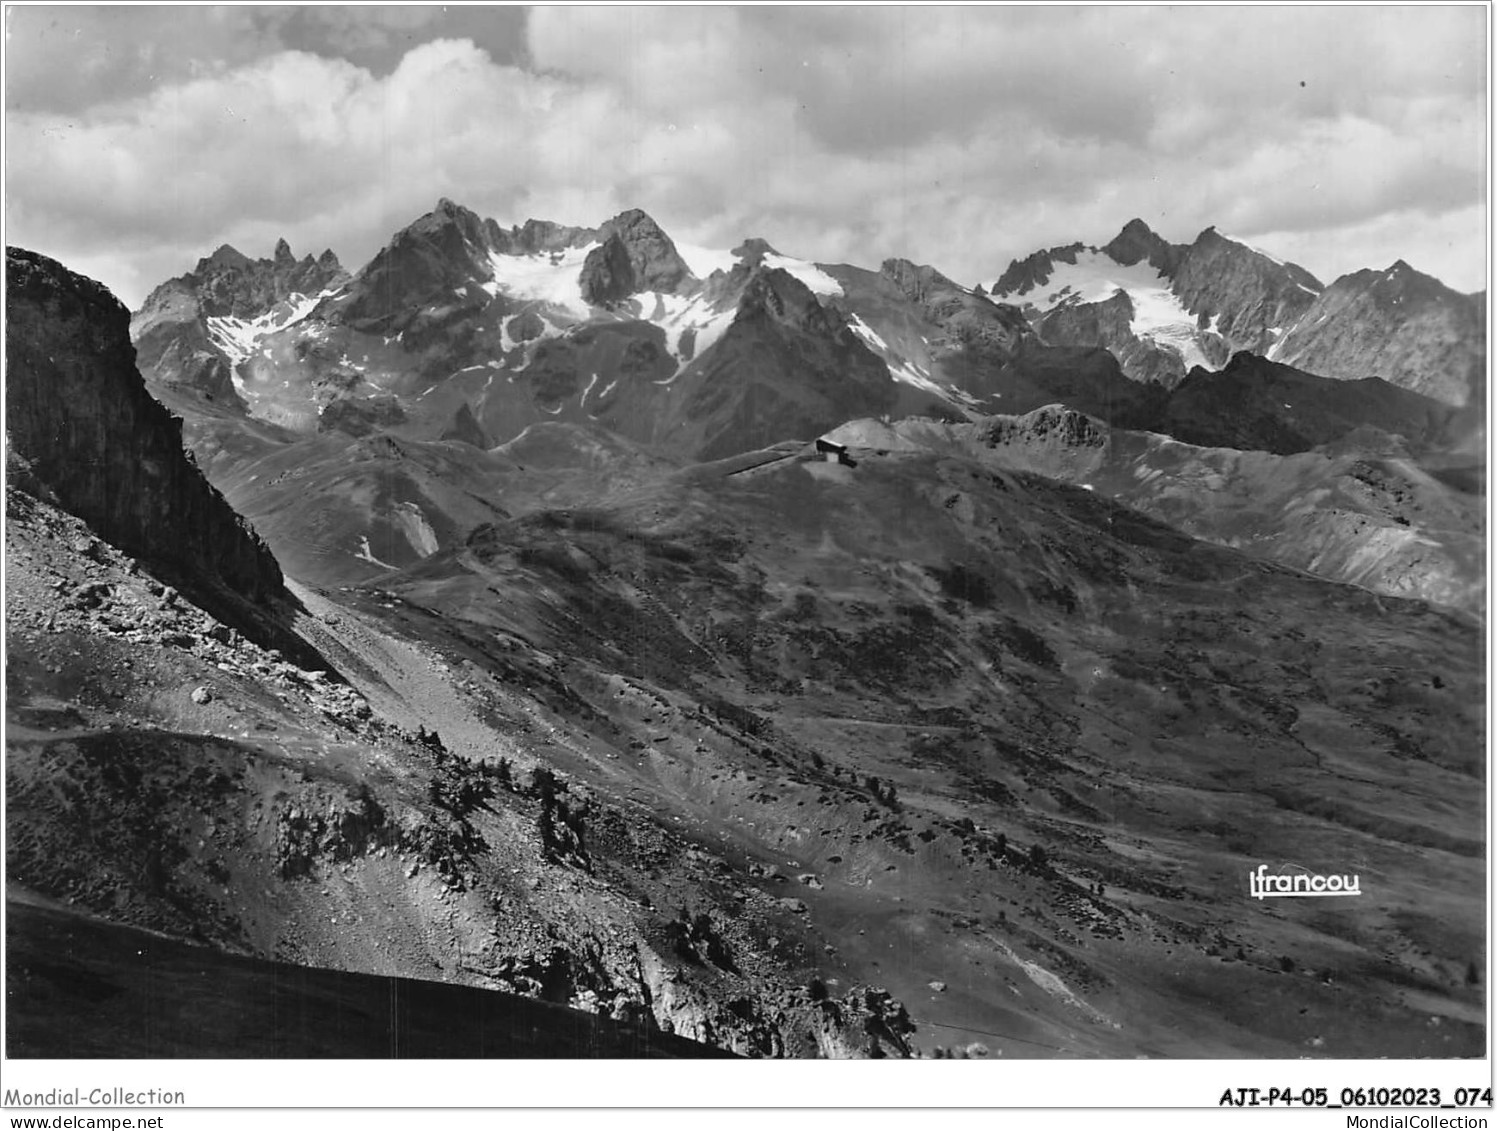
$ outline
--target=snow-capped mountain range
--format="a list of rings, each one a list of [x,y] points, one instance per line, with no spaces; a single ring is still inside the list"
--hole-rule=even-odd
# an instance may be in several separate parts
[[[1404,265],[1350,275],[1326,287],[1307,272],[1209,229],[1188,246],[1171,244],[1135,220],[1104,246],[1065,245],[1013,262],[990,287],[961,285],[931,266],[890,259],[877,268],[801,261],[754,237],[728,250],[679,245],[641,210],[626,211],[591,229],[533,220],[507,228],[444,199],[350,276],[330,252],[296,261],[283,241],[269,260],[223,248],[154,292],[131,322],[142,371],[154,393],[185,418],[185,433],[210,477],[285,555],[316,554],[297,568],[340,576],[350,554],[371,569],[404,567],[493,517],[494,476],[537,467],[616,473],[621,466],[721,461],[793,441],[807,442],[852,420],[922,417],[956,424],[1062,405],[1109,425],[1200,446],[1285,456],[1337,446],[1394,458],[1473,460],[1484,447],[1482,296],[1461,296]]]
[[[1170,244],[1136,219],[1104,246],[1058,246],[1015,261],[989,288],[961,286],[930,267],[892,259],[876,270],[798,260],[755,238],[729,250],[677,245],[647,214],[633,209],[590,229],[533,220],[507,229],[447,200],[397,234],[357,275],[347,275],[330,252],[296,261],[283,241],[270,260],[253,261],[227,246],[153,293],[132,324],[143,368],[154,384],[210,395],[236,411],[300,431],[403,429],[407,434],[438,435],[456,428],[468,439],[492,446],[543,420],[596,421],[637,442],[679,452],[726,452],[729,429],[748,442],[776,425],[774,403],[802,429],[832,427],[849,411],[972,414],[1023,410],[1069,395],[1050,378],[1061,362],[1084,376],[1085,396],[1133,404],[1140,393],[1118,385],[1105,359],[1056,351],[1106,349],[1131,381],[1174,389],[1194,370],[1219,371],[1240,350],[1342,381],[1377,376],[1450,405],[1484,403],[1483,296],[1462,296],[1400,262],[1385,272],[1361,271],[1327,287],[1304,269],[1207,228],[1189,245]],[[808,335],[836,353],[835,367],[853,380],[801,381]],[[717,392],[725,356],[755,355],[750,378]],[[748,399],[756,404],[699,429],[703,407]]]
[[[1384,271],[1367,270],[1343,277],[1328,287],[1302,268],[1208,227],[1189,245],[1170,245],[1136,219],[1101,249],[1078,244],[1048,249],[1012,263],[991,288],[992,297],[1021,305],[1042,337],[1053,344],[1101,345],[1117,355],[1129,377],[1176,385],[1196,366],[1219,370],[1233,353],[1245,351],[1338,380],[1376,376],[1458,407],[1484,398],[1485,344],[1482,330],[1484,295],[1463,296],[1399,261]]]

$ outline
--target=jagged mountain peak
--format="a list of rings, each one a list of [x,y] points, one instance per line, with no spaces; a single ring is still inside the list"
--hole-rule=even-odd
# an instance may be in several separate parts
[[[605,230],[624,232],[648,232],[664,234],[657,222],[645,210],[638,208],[630,208],[622,211],[600,226],[600,230]]]
[[[450,198],[444,196],[440,198],[433,210],[433,214],[454,217],[472,216],[476,214],[464,206],[457,203]]]
[[[1281,260],[1268,252],[1241,239],[1223,233],[1213,225],[1205,228],[1185,251],[1203,250],[1207,253],[1221,253],[1240,254],[1244,251],[1260,270],[1286,272],[1293,282],[1314,293],[1324,290],[1324,284],[1300,265]]]
[[[1171,244],[1156,233],[1141,219],[1135,218],[1127,223],[1115,238],[1100,250],[1120,265],[1129,266],[1145,260],[1163,275],[1171,277],[1177,268],[1184,249]]]
[[[195,274],[202,274],[211,270],[240,269],[252,266],[254,261],[228,243],[224,243],[208,256],[200,259],[194,271]]]
[[[391,243],[416,236],[425,236],[453,227],[467,237],[483,241],[484,222],[475,212],[443,196],[433,210],[421,216],[397,233]]]
[[[1123,227],[1119,234],[1118,239],[1128,238],[1161,239],[1143,219],[1136,217],[1129,220]]]
[[[589,254],[582,271],[581,283],[583,298],[596,305],[609,306],[639,292],[677,293],[695,285],[696,278],[671,239],[647,213],[636,208],[622,212],[602,225],[596,233],[602,244]]]
[[[1057,262],[1075,265],[1078,255],[1089,249],[1079,241],[1068,245],[1058,246],[1035,252],[1022,259],[1014,258],[990,290],[994,296],[1021,296],[1048,282]]]
[[[284,237],[276,242],[272,258],[253,259],[226,243],[197,262],[193,270],[154,289],[137,314],[131,331],[138,339],[153,326],[209,318],[255,319],[293,295],[314,296],[346,277],[336,256],[328,249],[315,261],[309,254],[297,261]]]
[[[1457,294],[1434,277],[1418,270],[1402,259],[1398,259],[1385,270],[1380,272],[1368,272],[1374,284],[1381,288],[1416,293],[1441,293],[1451,295]]]

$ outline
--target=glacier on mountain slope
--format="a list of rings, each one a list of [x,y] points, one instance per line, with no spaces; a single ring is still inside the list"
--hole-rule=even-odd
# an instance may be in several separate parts
[[[1046,313],[1057,308],[1106,301],[1120,289],[1128,295],[1134,311],[1129,327],[1135,337],[1175,351],[1187,369],[1195,365],[1210,366],[1198,343],[1196,320],[1171,290],[1171,281],[1145,260],[1129,266],[1121,265],[1102,252],[1088,251],[1077,254],[1075,265],[1056,261],[1049,281],[1022,296],[1023,301]]]
[[[493,274],[492,281],[482,286],[491,296],[502,292],[514,298],[537,300],[566,311],[579,319],[587,319],[590,309],[581,292],[580,279],[582,268],[588,254],[601,245],[595,242],[580,248],[569,248],[560,253],[533,255],[511,255],[495,252],[488,255]]]
[[[731,271],[739,259],[730,251],[700,246],[674,241],[677,252],[697,279],[706,280],[716,269],[727,273]]]

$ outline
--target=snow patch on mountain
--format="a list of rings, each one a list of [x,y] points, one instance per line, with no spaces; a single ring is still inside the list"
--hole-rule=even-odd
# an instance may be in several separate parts
[[[1038,286],[1023,299],[1044,313],[1059,307],[1106,301],[1118,290],[1123,290],[1133,298],[1136,312],[1146,305],[1157,315],[1173,304],[1183,315],[1183,309],[1169,290],[1169,281],[1155,268],[1145,261],[1129,266],[1120,265],[1102,252],[1086,251],[1077,255],[1075,264],[1056,262],[1048,282]],[[1164,292],[1157,296],[1150,292]]]
[[[681,340],[687,331],[693,331],[692,359],[698,357],[721,337],[733,320],[735,313],[733,309],[717,310],[704,298],[700,296],[690,298],[657,292],[640,296],[645,306],[654,306],[648,319],[664,330],[667,349],[677,364],[677,372],[691,360],[682,357]],[[656,384],[667,384],[674,377]]]
[[[946,389],[933,380],[926,369],[901,357],[891,349],[881,335],[866,324],[856,312],[849,314],[849,327],[882,357],[892,379],[944,398],[950,398],[956,390]]]
[[[264,357],[270,353],[260,342],[267,335],[287,328],[305,319],[323,299],[335,292],[330,289],[311,296],[295,293],[269,310],[253,319],[243,319],[232,316],[208,317],[205,322],[210,342],[228,357],[231,368],[230,376],[235,388],[242,396],[246,392],[237,368],[259,350]]]
[[[782,269],[796,278],[818,296],[842,296],[844,292],[842,286],[831,276],[814,263],[769,252],[764,254],[762,262],[765,267]]]
[[[738,260],[731,251],[720,249],[710,248],[673,241],[678,254],[695,276],[699,279],[705,280],[715,271],[731,272]]]
[[[897,366],[885,361],[892,378],[897,381],[908,384],[941,397],[947,396],[947,390],[931,379],[927,371],[907,361]]]
[[[539,301],[566,311],[580,319],[588,318],[590,308],[582,296],[580,284],[581,271],[588,254],[599,245],[596,241],[580,248],[571,248],[559,253],[528,255],[512,255],[495,252],[488,255],[494,278],[482,288],[492,295],[503,293],[513,298]]]
[[[878,350],[888,352],[888,345],[881,336],[869,326],[855,312],[850,315],[850,328],[873,347]]]
[[[699,357],[709,348],[717,342],[732,323],[736,314],[733,309],[714,313],[704,321],[697,325],[693,351],[693,357]]]

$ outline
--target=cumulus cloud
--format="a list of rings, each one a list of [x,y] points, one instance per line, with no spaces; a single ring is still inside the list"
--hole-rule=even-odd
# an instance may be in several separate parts
[[[1481,286],[1483,254],[1453,236],[1485,198],[1483,14],[1480,9],[1118,8],[537,8],[521,23],[512,9],[217,8],[214,19],[191,20],[177,61],[160,62],[146,42],[156,9],[125,9],[116,50],[86,25],[8,26],[8,65],[22,38],[56,54],[65,39],[92,78],[52,82],[8,72],[6,202],[9,237],[69,261],[107,264],[127,302],[224,241],[261,255],[283,234],[300,252],[330,246],[354,266],[444,194],[509,224],[534,216],[590,225],[625,207],[644,207],[678,238],[725,247],[757,234],[793,254],[874,265],[893,254],[932,263],[964,282],[991,281],[1014,255],[1076,239],[1102,243],[1135,214],[1178,242],[1212,224],[1264,244],[1331,278],[1360,243],[1373,266],[1398,232],[1407,245],[1397,254],[1467,290]]]

